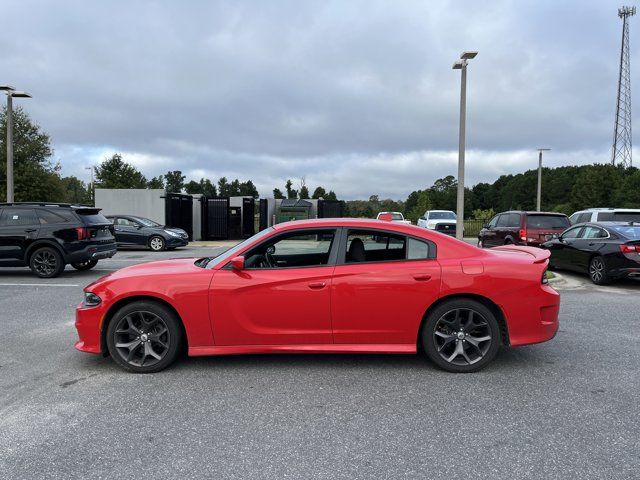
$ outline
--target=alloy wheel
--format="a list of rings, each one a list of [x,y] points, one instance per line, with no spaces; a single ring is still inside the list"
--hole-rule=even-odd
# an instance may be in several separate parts
[[[169,350],[171,339],[166,323],[160,316],[148,311],[135,311],[121,318],[115,330],[115,348],[122,359],[132,366],[141,367],[150,367],[161,361],[166,355]]]
[[[590,271],[590,275],[592,279],[595,283],[601,282],[603,278],[604,274],[604,265],[601,259],[596,257],[591,262],[589,270]]]
[[[164,247],[164,241],[159,237],[155,237],[151,239],[150,244],[151,249],[155,251],[159,251],[163,249]]]
[[[35,253],[33,260],[33,267],[39,275],[44,276],[49,276],[53,274],[58,267],[57,259],[54,253],[48,250],[42,250]]]
[[[488,352],[492,343],[491,331],[487,320],[478,312],[468,308],[457,308],[447,312],[439,318],[435,325],[434,336],[438,354],[448,363],[456,365],[472,365],[480,361]]]

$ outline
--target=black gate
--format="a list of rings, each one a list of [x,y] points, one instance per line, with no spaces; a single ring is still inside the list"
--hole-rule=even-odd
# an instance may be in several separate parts
[[[190,241],[193,240],[193,199],[191,195],[172,193],[167,193],[165,196],[165,223],[167,227],[181,228],[187,232]]]
[[[242,234],[244,238],[252,237],[255,233],[255,202],[254,198],[243,198],[242,215]]]
[[[342,201],[334,200],[318,200],[318,218],[339,218],[343,217],[344,213],[344,205]]]
[[[201,197],[202,207],[202,238],[207,240],[229,239],[229,197]]]
[[[267,199],[260,199],[259,211],[260,215],[259,226],[260,232],[268,227],[268,203]]]

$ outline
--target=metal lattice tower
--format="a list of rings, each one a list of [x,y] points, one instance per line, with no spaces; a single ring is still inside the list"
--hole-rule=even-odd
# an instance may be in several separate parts
[[[636,10],[635,7],[621,7],[618,11],[618,15],[623,21],[622,38],[616,112],[614,131],[612,159],[612,164],[621,164],[626,167],[632,166],[632,126],[631,103],[630,65],[629,46],[629,30],[628,17],[635,15]]]

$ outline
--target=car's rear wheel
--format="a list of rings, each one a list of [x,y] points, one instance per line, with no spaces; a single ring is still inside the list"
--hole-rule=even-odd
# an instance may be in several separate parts
[[[114,361],[127,370],[137,373],[154,373],[162,370],[174,362],[178,354],[182,341],[182,331],[179,320],[173,312],[165,306],[151,302],[142,301],[132,303],[120,309],[114,316],[107,329],[107,346],[110,354]]]
[[[98,260],[92,259],[81,262],[75,263],[71,263],[71,266],[75,269],[80,271],[84,271],[89,270],[96,266],[98,262]]]
[[[165,240],[162,237],[158,236],[153,236],[149,241],[149,245],[152,250],[155,251],[161,251],[165,250],[166,244]]]
[[[29,265],[33,273],[34,273],[41,278],[51,278],[59,276],[64,270],[65,264],[61,254],[54,248],[49,247],[42,247],[35,250],[31,255],[29,261]]]
[[[476,301],[468,299],[457,299],[443,303],[429,313],[422,330],[422,341],[424,349],[427,355],[436,365],[445,370],[458,373],[474,372],[483,368],[497,355],[501,342],[501,337],[498,323],[494,315],[486,306]]]
[[[589,264],[589,275],[593,283],[597,285],[605,285],[610,283],[611,279],[607,273],[606,264],[603,257],[598,255],[592,258]]]

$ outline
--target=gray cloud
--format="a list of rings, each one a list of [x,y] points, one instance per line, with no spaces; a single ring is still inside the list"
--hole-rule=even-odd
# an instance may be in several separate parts
[[[112,151],[121,151],[150,177],[178,167],[193,177],[200,175],[252,178],[264,195],[290,177],[306,176],[310,186],[320,183],[347,198],[364,197],[374,193],[402,198],[414,189],[430,185],[438,177],[455,173],[458,115],[459,73],[450,66],[463,49],[478,49],[480,53],[469,68],[468,138],[469,182],[492,180],[500,174],[535,166],[535,146],[552,146],[549,160],[554,165],[608,160],[612,130],[620,24],[613,4],[602,2],[517,2],[513,1],[399,2],[345,1],[325,2],[50,2],[8,1],[3,13],[16,21],[0,31],[5,81],[30,91],[35,98],[23,103],[33,117],[50,133],[64,172],[87,176],[82,169]]]

